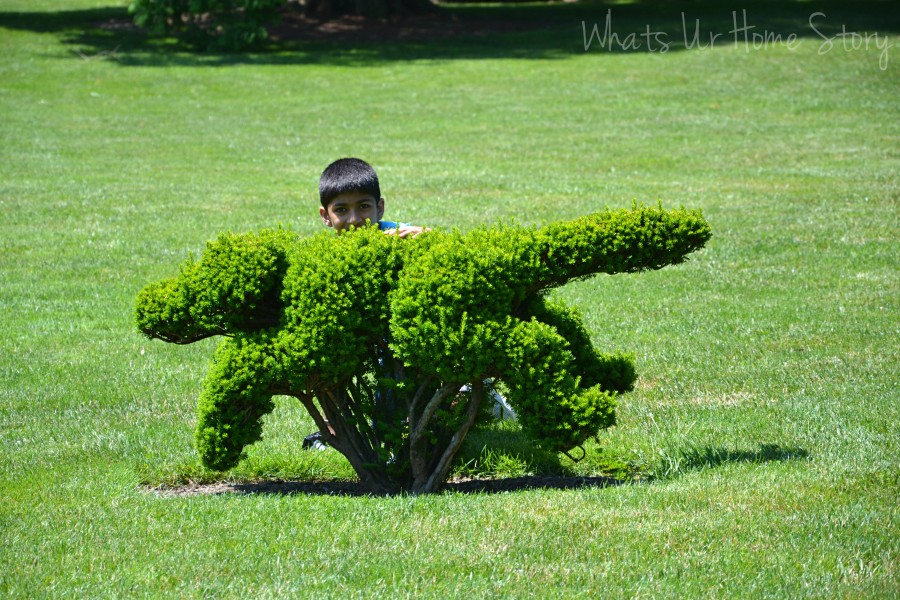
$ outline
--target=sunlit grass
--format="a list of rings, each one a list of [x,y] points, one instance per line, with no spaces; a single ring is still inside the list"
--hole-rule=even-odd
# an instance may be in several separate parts
[[[0,0],[0,309],[0,536],[0,590],[15,596],[415,596],[896,597],[900,445],[898,441],[898,197],[900,193],[900,114],[897,64],[881,70],[877,50],[818,52],[820,40],[804,36],[796,50],[745,51],[727,47],[660,54],[580,52],[581,21],[605,14],[604,6],[555,6],[550,29],[476,40],[364,46],[309,45],[250,56],[200,56],[143,45],[125,33],[91,37],[93,14],[124,14],[123,3],[83,0],[37,3]],[[557,292],[580,308],[598,349],[633,351],[639,376],[635,391],[621,398],[617,425],[590,442],[580,463],[533,448],[510,424],[495,423],[471,436],[455,472],[459,477],[615,476],[633,483],[610,487],[386,498],[270,494],[173,497],[150,489],[223,478],[201,468],[192,445],[195,405],[216,340],[180,348],[144,339],[132,330],[133,297],[145,283],[176,272],[181,261],[222,230],[250,231],[283,223],[304,234],[318,231],[316,181],[324,165],[344,154],[362,156],[378,168],[390,218],[461,230],[500,219],[538,224],[638,202],[702,208],[714,228],[711,243],[685,265],[645,274],[594,278]],[[313,424],[295,402],[279,397],[264,434],[229,479],[352,480],[353,472],[337,453],[299,450]],[[752,2],[745,6],[762,26],[802,24],[813,4]],[[892,38],[900,28],[872,1],[858,14],[830,2],[822,9],[854,29],[882,27]],[[654,4],[623,16],[623,32],[658,22],[678,23],[678,10]],[[692,3],[717,27],[733,9]],[[46,11],[40,18],[8,17],[14,11]]]

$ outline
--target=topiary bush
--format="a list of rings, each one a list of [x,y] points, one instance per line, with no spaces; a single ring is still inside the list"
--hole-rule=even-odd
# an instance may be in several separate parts
[[[262,417],[273,409],[272,395],[295,396],[311,415],[327,443],[344,455],[372,493],[439,491],[467,433],[483,413],[480,406],[491,381],[502,381],[524,431],[541,447],[567,453],[615,422],[616,396],[631,389],[636,378],[631,355],[596,351],[577,311],[547,296],[548,290],[600,273],[629,273],[681,263],[710,238],[710,228],[700,212],[635,206],[632,210],[607,211],[541,228],[497,225],[465,233],[433,231],[414,239],[401,239],[368,227],[338,235],[327,231],[306,239],[281,229],[241,235],[225,234],[210,243],[199,260],[187,260],[176,277],[149,285],[137,297],[137,328],[149,337],[183,345],[214,335],[227,336],[218,348],[199,401],[196,446],[204,465],[226,471],[240,460],[245,448],[262,437]]]
[[[196,48],[203,50],[241,51],[258,45],[268,38],[267,26],[278,20],[278,8],[285,4],[287,0],[132,0],[129,10],[138,26],[155,35],[173,35],[186,41]]]

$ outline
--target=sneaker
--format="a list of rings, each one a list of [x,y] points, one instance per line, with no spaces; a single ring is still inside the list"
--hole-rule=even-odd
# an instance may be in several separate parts
[[[328,446],[324,442],[321,432],[318,431],[305,437],[302,444],[302,448],[306,450],[326,450]]]

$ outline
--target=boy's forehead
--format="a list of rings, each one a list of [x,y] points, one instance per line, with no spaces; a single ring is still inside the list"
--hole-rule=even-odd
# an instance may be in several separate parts
[[[364,192],[345,192],[337,196],[329,202],[329,206],[339,205],[356,204],[363,202],[377,202],[378,199],[372,195]]]

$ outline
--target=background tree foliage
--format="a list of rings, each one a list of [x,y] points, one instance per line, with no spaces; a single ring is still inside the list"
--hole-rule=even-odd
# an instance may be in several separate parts
[[[278,17],[278,8],[285,4],[285,0],[133,0],[129,6],[129,11],[133,16],[135,23],[153,35],[171,35],[181,38],[198,49],[241,50],[257,45],[268,38],[267,26],[273,23]]]
[[[218,349],[199,402],[196,445],[205,466],[225,471],[239,462],[245,447],[262,436],[262,417],[273,409],[272,395],[293,395],[305,406],[327,442],[346,457],[368,489],[378,494],[407,490],[422,494],[440,489],[460,445],[481,414],[487,386],[501,382],[525,432],[541,447],[566,453],[615,422],[616,395],[630,390],[636,377],[630,355],[595,351],[577,311],[547,297],[551,289],[600,273],[630,273],[679,263],[709,240],[711,229],[698,211],[637,207],[631,210],[608,211],[540,228],[496,225],[464,233],[432,232],[409,241],[368,228],[338,235],[326,231],[305,240],[281,229],[243,235],[225,234],[209,244],[199,260],[187,260],[176,277],[148,285],[137,297],[137,328],[149,337],[184,345],[213,335],[227,336]]]

